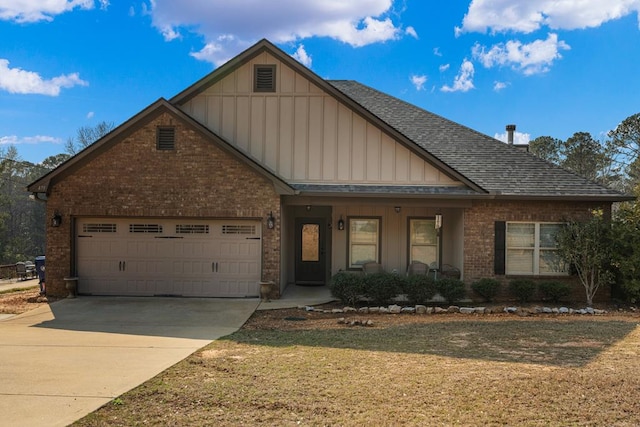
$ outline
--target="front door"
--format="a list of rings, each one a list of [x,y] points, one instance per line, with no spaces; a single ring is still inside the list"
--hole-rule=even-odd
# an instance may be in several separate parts
[[[326,220],[323,218],[296,218],[296,253],[295,274],[296,284],[307,285],[325,285],[326,279]]]

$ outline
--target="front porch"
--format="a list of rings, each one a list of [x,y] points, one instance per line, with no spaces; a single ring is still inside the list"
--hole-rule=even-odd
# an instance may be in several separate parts
[[[447,264],[459,269],[464,280],[464,212],[472,203],[467,201],[418,198],[344,198],[285,196],[283,200],[281,224],[281,293],[289,285],[326,285],[333,274],[343,270],[360,270],[366,261],[377,261],[385,271],[404,274],[413,260],[436,265],[438,269]]]

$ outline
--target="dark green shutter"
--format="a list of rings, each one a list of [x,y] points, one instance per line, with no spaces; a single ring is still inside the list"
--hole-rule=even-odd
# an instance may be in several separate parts
[[[494,262],[494,273],[497,275],[505,275],[505,266],[506,244],[506,222],[502,221],[495,221],[495,239]]]

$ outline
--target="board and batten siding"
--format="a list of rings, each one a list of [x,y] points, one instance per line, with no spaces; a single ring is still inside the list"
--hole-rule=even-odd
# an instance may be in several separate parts
[[[314,84],[303,76],[267,53],[263,53],[214,84],[181,106],[183,110],[242,151],[287,181],[299,183],[326,183],[424,185],[461,185],[430,164]],[[276,93],[253,92],[253,70],[255,64],[276,64]]]

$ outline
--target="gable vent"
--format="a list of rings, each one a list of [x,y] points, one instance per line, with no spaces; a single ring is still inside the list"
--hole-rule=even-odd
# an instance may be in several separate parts
[[[175,127],[157,127],[157,150],[175,150]]]
[[[256,65],[254,69],[254,92],[275,92],[275,72],[276,68],[275,65]]]

